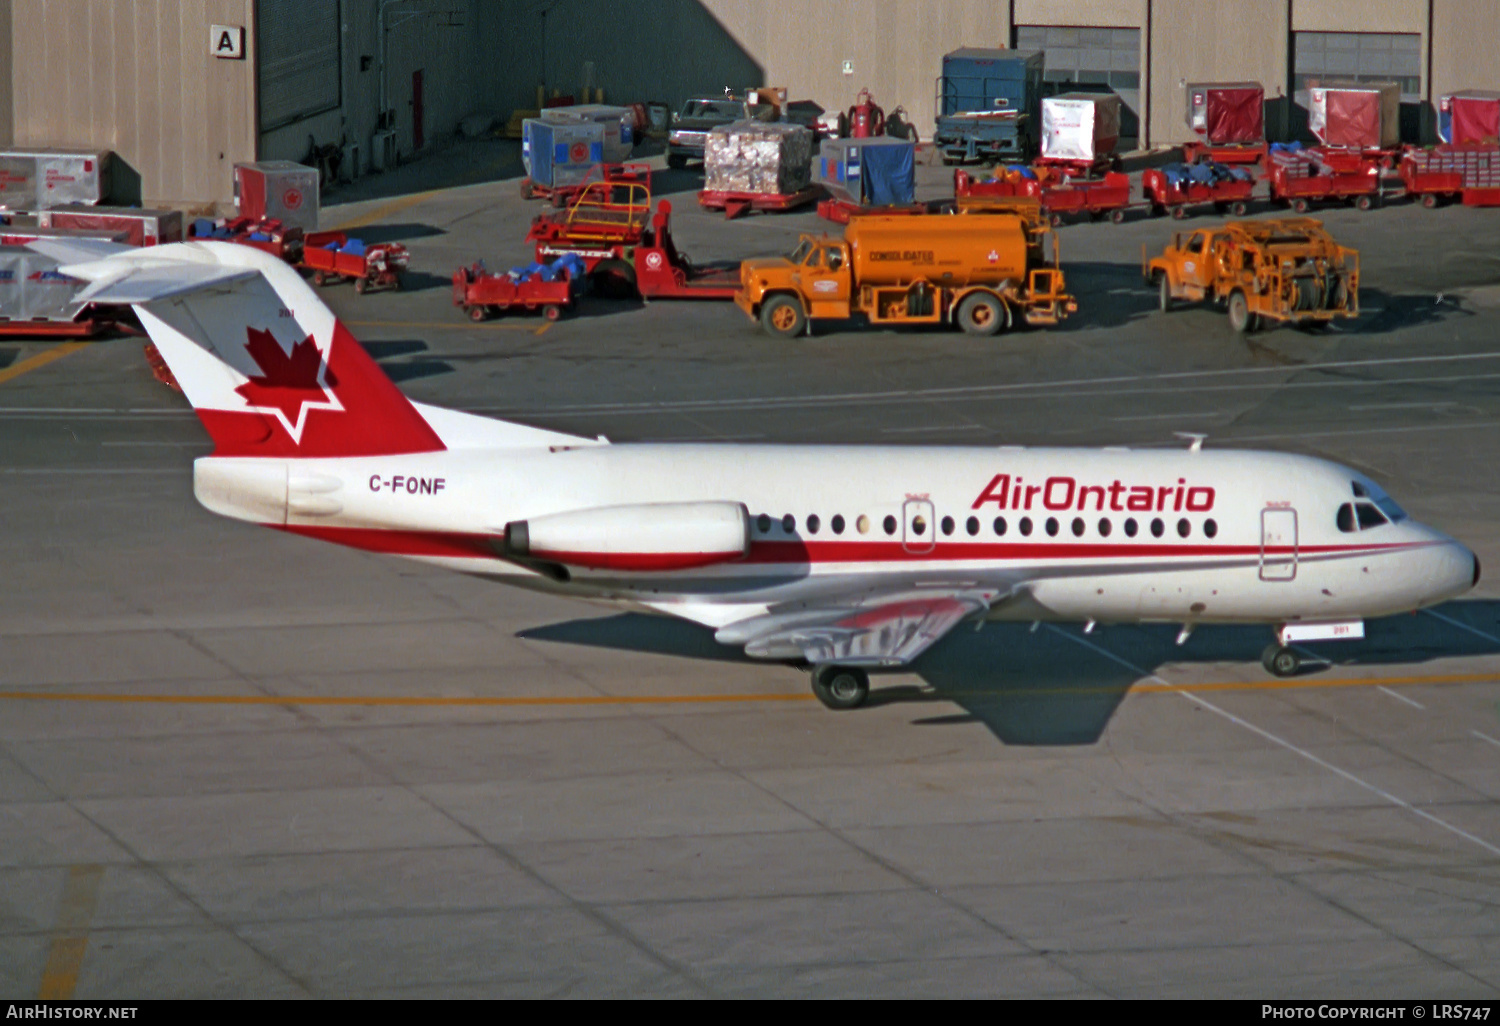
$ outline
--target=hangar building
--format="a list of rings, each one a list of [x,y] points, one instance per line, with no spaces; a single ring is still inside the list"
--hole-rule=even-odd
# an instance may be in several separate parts
[[[344,145],[362,169],[380,168],[434,147],[470,113],[533,108],[539,84],[564,94],[603,87],[606,101],[658,100],[675,105],[690,95],[761,84],[782,85],[829,108],[847,107],[865,85],[887,109],[902,104],[924,135],[930,134],[941,55],[962,45],[1045,49],[1052,88],[1110,89],[1122,95],[1137,146],[1184,142],[1186,82],[1256,80],[1266,87],[1272,137],[1296,135],[1305,119],[1296,97],[1310,78],[1396,79],[1402,89],[1404,138],[1430,141],[1439,96],[1463,88],[1500,89],[1500,64],[1486,51],[1500,35],[1500,5],[1491,0],[942,0],[782,0],[657,0],[628,6],[607,0],[0,0],[0,140],[0,144],[113,149],[141,201],[192,208],[229,203],[233,162],[258,159],[303,159],[312,143]]]

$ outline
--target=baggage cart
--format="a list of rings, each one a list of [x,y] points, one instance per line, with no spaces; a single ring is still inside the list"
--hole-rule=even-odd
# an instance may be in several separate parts
[[[126,232],[125,241],[134,246],[151,246],[183,241],[183,220],[181,211],[99,206],[69,205],[38,211],[37,218],[39,226],[53,228],[114,231]]]
[[[1380,197],[1380,178],[1382,158],[1373,153],[1367,155],[1359,151],[1325,148],[1293,149],[1273,147],[1270,153],[1270,190],[1272,199],[1299,213],[1306,213],[1314,203],[1341,202],[1352,204],[1361,210],[1369,210],[1378,204]]]
[[[334,280],[352,280],[356,294],[378,289],[401,289],[400,273],[408,267],[409,257],[407,249],[398,243],[382,243],[367,245],[360,239],[335,238],[319,246],[303,246],[301,266],[311,270],[314,284],[320,286]]]
[[[1399,171],[1407,193],[1429,209],[1444,203],[1460,202],[1465,206],[1500,207],[1500,146],[1452,145],[1408,150],[1400,162]]]
[[[1254,178],[1244,169],[1209,163],[1171,166],[1147,169],[1142,176],[1143,193],[1154,215],[1161,216],[1170,213],[1176,219],[1187,218],[1190,207],[1212,204],[1216,212],[1243,216],[1256,183]],[[1212,168],[1207,174],[1194,174],[1193,169]]]
[[[1192,165],[1204,157],[1215,162],[1234,165],[1263,163],[1268,150],[1264,130],[1264,89],[1259,82],[1229,82],[1225,83],[1191,83],[1187,85],[1186,119],[1188,127],[1199,137],[1183,145],[1184,161]]]
[[[821,187],[809,185],[792,194],[739,192],[724,190],[705,190],[700,192],[698,197],[700,205],[706,209],[724,212],[726,220],[732,220],[752,210],[762,212],[777,212],[797,209],[815,201],[822,193]]]
[[[303,228],[286,225],[273,218],[256,219],[242,216],[222,221],[201,218],[194,221],[191,227],[191,238],[231,242],[259,249],[291,264],[299,264],[302,259],[306,236]]]
[[[564,208],[572,205],[594,181],[601,181],[613,184],[639,183],[649,188],[651,175],[650,165],[643,163],[613,163],[594,166],[586,180],[575,184],[552,187],[543,186],[529,178],[522,178],[520,192],[523,199],[539,198],[549,200],[554,207]]]
[[[478,322],[503,314],[540,311],[547,321],[555,321],[574,305],[574,299],[581,277],[577,272],[560,271],[555,278],[545,278],[535,274],[489,273],[481,261],[469,267],[461,268],[453,275],[453,300],[473,321]]]

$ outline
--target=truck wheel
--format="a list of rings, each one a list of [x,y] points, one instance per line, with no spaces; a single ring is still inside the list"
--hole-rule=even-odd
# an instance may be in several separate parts
[[[1162,313],[1170,312],[1173,308],[1174,302],[1169,278],[1166,274],[1162,274],[1158,276],[1159,286],[1159,308]]]
[[[1356,203],[1357,209],[1361,211],[1369,211],[1376,205],[1374,197],[1369,195],[1364,195],[1359,197]]]
[[[488,313],[485,305],[474,305],[468,308],[468,314],[471,320],[475,322],[481,322],[487,319]]]
[[[797,337],[805,328],[807,320],[799,300],[787,295],[778,295],[770,298],[763,304],[760,316],[761,325],[767,333],[786,338]]]
[[[1291,208],[1295,213],[1304,214],[1308,212],[1309,208],[1309,203],[1307,199],[1299,197],[1291,200]]]
[[[1124,208],[1117,208],[1110,213],[1109,218],[1112,223],[1117,225],[1123,223],[1127,217]]]
[[[1002,300],[995,296],[984,292],[975,292],[966,297],[960,304],[957,313],[957,319],[960,327],[966,333],[980,335],[994,335],[1003,330],[1008,319],[1007,312]]]
[[[561,316],[561,308],[556,304],[548,304],[543,307],[542,313],[545,319],[550,322],[555,322],[559,320]]]
[[[669,168],[676,169],[682,169],[686,167],[689,159],[684,155],[669,153],[667,157],[667,163]]]
[[[1186,205],[1184,204],[1179,204],[1171,207],[1171,213],[1173,218],[1179,220],[1185,219],[1188,215]]]
[[[1238,333],[1243,334],[1253,330],[1253,318],[1250,312],[1247,299],[1243,291],[1235,290],[1230,296],[1228,302],[1228,316],[1231,327]]]
[[[1243,217],[1247,211],[1247,204],[1243,201],[1234,201],[1230,206],[1230,213],[1237,217]]]
[[[1421,204],[1424,208],[1431,209],[1438,207],[1438,195],[1435,193],[1424,193],[1421,198]]]

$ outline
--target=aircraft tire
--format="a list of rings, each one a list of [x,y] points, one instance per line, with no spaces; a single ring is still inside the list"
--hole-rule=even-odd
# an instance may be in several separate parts
[[[812,688],[815,695],[824,706],[832,710],[839,711],[854,709],[864,704],[869,695],[869,678],[864,671],[856,668],[833,666],[824,666],[814,670],[812,674]]]
[[[1301,666],[1301,656],[1291,648],[1272,643],[1264,651],[1262,655],[1262,663],[1266,670],[1274,676],[1285,678],[1293,676],[1298,672]]]

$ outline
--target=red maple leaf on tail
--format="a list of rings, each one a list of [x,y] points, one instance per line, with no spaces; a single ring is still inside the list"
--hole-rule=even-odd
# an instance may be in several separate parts
[[[234,389],[253,406],[278,409],[289,424],[298,425],[304,406],[325,401],[325,386],[331,389],[337,382],[324,365],[321,353],[310,336],[294,344],[289,356],[270,332],[249,328],[246,350],[262,372]]]

